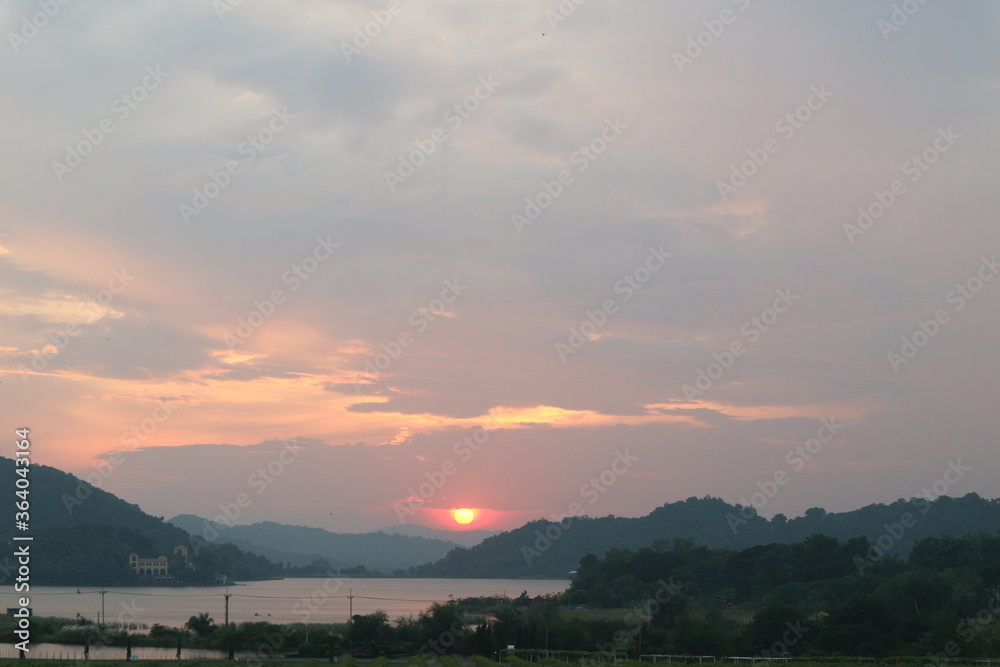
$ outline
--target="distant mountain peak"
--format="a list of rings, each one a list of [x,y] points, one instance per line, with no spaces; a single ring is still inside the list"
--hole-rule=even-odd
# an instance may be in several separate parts
[[[461,546],[458,542],[432,536],[378,531],[370,533],[336,533],[317,527],[290,525],[268,520],[246,525],[224,526],[193,515],[180,515],[170,519],[170,523],[196,534],[209,526],[218,533],[217,541],[236,545],[243,549],[276,561],[296,566],[307,566],[325,560],[332,568],[359,568],[389,574],[439,560],[450,551]],[[452,535],[446,531],[438,531],[446,538]]]
[[[493,531],[478,529],[458,531],[436,529],[418,524],[400,524],[381,528],[372,532],[420,537],[449,541],[467,548],[477,545],[487,538],[496,535],[498,531]]]

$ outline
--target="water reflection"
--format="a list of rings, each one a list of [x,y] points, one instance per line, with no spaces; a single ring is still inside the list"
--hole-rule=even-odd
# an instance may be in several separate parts
[[[45,643],[30,644],[30,651],[26,657],[38,659],[84,660],[86,648],[82,645],[69,645]],[[176,659],[176,648],[156,647],[132,647],[133,660],[153,660]],[[90,646],[89,660],[126,660],[127,647],[109,646]],[[226,659],[226,652],[206,649],[193,649],[181,648],[181,658],[187,660],[210,659]],[[0,659],[15,659],[19,657],[19,652],[12,643],[0,644]],[[237,657],[244,659],[248,655],[237,652]]]

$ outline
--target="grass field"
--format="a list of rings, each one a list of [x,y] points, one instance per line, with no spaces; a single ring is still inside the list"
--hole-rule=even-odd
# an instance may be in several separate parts
[[[392,665],[407,665],[411,667],[530,667],[593,667],[614,665],[618,667],[649,667],[654,661],[650,658],[641,661],[619,659],[615,662],[590,660],[570,661],[546,658],[533,662],[512,656],[501,663],[480,656],[466,657],[440,656],[434,662],[417,656],[389,660],[383,657],[365,660],[345,656],[332,663],[345,667],[353,667],[358,663],[380,667]],[[217,660],[192,661],[188,660],[149,660],[133,661],[117,660],[85,661],[42,659],[0,660],[0,667],[24,667],[28,662],[53,667],[121,667],[122,663],[143,667],[241,667],[251,664],[256,666],[269,663],[291,664],[301,667],[318,667],[331,664],[328,660],[280,658],[264,662]],[[926,657],[906,657],[881,659],[829,657],[780,660],[798,667],[859,667],[864,664],[880,667],[913,667],[917,666],[938,667],[986,667],[990,665],[1000,666],[1000,659],[956,660],[930,660]],[[697,656],[674,656],[668,661],[666,656],[659,656],[655,664],[700,664]],[[753,658],[723,658],[714,659],[715,664],[748,664]],[[770,661],[758,658],[754,664]],[[701,664],[711,664],[708,659]]]

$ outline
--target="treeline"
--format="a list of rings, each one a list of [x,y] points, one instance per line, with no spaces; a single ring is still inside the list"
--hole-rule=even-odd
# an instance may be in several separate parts
[[[281,652],[317,656],[350,653],[356,657],[465,654],[496,657],[513,645],[517,650],[637,659],[640,654],[784,657],[854,656],[938,656],[973,660],[1000,655],[1000,533],[924,539],[916,543],[907,562],[884,554],[877,543],[859,537],[844,542],[817,534],[794,544],[770,544],[740,551],[713,550],[682,539],[635,551],[611,550],[604,559],[589,555],[582,560],[570,587],[564,594],[536,597],[466,599],[433,605],[420,615],[392,619],[383,611],[354,616],[351,623],[309,632],[271,625],[271,638],[281,636]],[[267,635],[266,624],[245,624],[200,632],[214,647],[246,650]]]
[[[95,646],[146,646],[214,649],[264,659],[278,656],[327,657],[349,654],[359,658],[412,656],[491,655],[510,644],[544,643],[545,627],[538,619],[552,621],[552,643],[571,642],[582,647],[612,635],[620,624],[608,619],[587,620],[573,619],[558,625],[558,602],[555,596],[532,599],[523,594],[519,599],[496,598],[437,603],[418,615],[390,619],[385,611],[353,616],[351,623],[324,624],[312,623],[275,624],[257,621],[220,626],[207,612],[192,616],[182,629],[156,624],[149,627],[117,623],[98,625],[89,619],[33,618],[32,623],[32,641]],[[10,641],[16,626],[16,618],[0,616],[0,641]]]
[[[661,541],[636,551],[612,549],[602,559],[590,554],[582,559],[569,589],[560,596],[499,602],[473,601],[438,607],[437,615],[451,615],[463,631],[423,637],[425,651],[493,655],[513,644],[519,650],[588,652],[637,658],[640,654],[783,657],[854,656],[876,657],[911,656],[975,659],[1000,656],[1000,533],[923,539],[915,543],[906,561],[887,554],[892,544],[907,528],[900,523],[885,525],[886,539],[853,538],[843,541],[817,534],[792,544],[774,543],[738,551],[710,549],[688,540]],[[384,628],[370,650],[391,648],[394,628]],[[481,624],[470,621],[470,613],[483,615]]]
[[[1000,531],[1000,500],[986,499],[971,493],[959,498],[935,495],[931,489],[925,495],[888,504],[874,504],[849,512],[831,513],[819,508],[810,508],[803,516],[790,519],[781,514],[769,519],[759,516],[751,506],[728,503],[718,498],[693,498],[663,505],[646,516],[636,518],[569,516],[559,521],[540,520],[488,538],[476,547],[452,549],[441,561],[412,568],[408,572],[416,576],[455,577],[565,577],[588,553],[601,557],[613,548],[639,550],[658,540],[691,539],[710,548],[737,551],[768,544],[801,542],[811,535],[820,534],[845,541],[861,536],[875,542],[881,539],[887,554],[906,558],[916,543],[924,538],[968,534],[978,530]],[[885,526],[897,524],[907,514],[915,520],[901,532],[887,537]]]
[[[858,656],[881,658],[895,656],[979,659],[1000,656],[1000,533],[959,537],[927,538],[916,543],[907,561],[885,555],[876,542],[859,537],[844,542],[817,534],[795,544],[770,544],[740,551],[713,550],[682,539],[635,551],[612,550],[602,559],[589,554],[581,562],[569,589],[561,595],[466,599],[433,605],[420,615],[392,619],[383,611],[354,616],[351,623],[317,628],[255,624],[215,628],[207,617],[190,627],[182,641],[200,641],[214,647],[252,650],[268,637],[281,639],[270,651],[313,657],[350,653],[356,657],[478,655],[496,658],[512,646],[519,652],[555,653],[575,657],[662,655],[791,657]]]
[[[856,538],[843,541],[817,534],[792,544],[774,543],[738,551],[710,549],[688,540],[661,541],[636,551],[612,549],[602,559],[590,554],[582,559],[569,589],[560,596],[528,600],[526,596],[491,608],[484,623],[448,639],[452,646],[430,637],[430,649],[440,652],[481,652],[487,643],[494,654],[512,644],[519,650],[591,652],[636,657],[641,654],[784,657],[852,656],[913,656],[973,659],[1000,656],[1000,533],[976,533],[963,538],[938,537],[916,541],[906,561],[887,554],[906,527],[900,522],[885,525],[885,535],[875,540]],[[438,613],[468,614],[468,604],[441,608]]]
[[[636,551],[611,550],[605,558],[585,557],[563,601],[568,604],[601,607],[630,607],[633,611],[631,628],[624,628],[615,647],[630,652],[703,655],[792,656],[941,656],[970,658],[1000,656],[1000,537],[1000,533],[923,539],[915,544],[907,562],[884,554],[878,543],[859,537],[843,542],[817,534],[795,544],[771,544],[735,552],[707,549],[684,539]],[[887,535],[900,530],[890,524]]]
[[[689,540],[662,541],[637,551],[612,550],[603,558],[589,555],[582,559],[569,589],[558,596],[472,598],[435,604],[418,615],[391,619],[384,610],[353,617],[350,623],[326,625],[247,623],[219,627],[206,613],[191,618],[185,628],[154,627],[138,635],[122,627],[103,629],[81,619],[61,627],[39,618],[34,623],[48,641],[152,643],[161,646],[200,647],[251,653],[262,658],[280,655],[323,657],[348,654],[359,657],[479,655],[496,658],[512,646],[525,658],[524,653],[635,659],[644,654],[709,656],[810,657],[862,656],[872,658],[903,656],[973,660],[1000,656],[1000,534],[976,533],[963,538],[926,538],[916,543],[907,561],[886,555],[877,542],[857,537],[844,542],[818,534],[793,544],[776,543],[738,551],[708,549]],[[11,634],[13,618],[0,619],[0,638]]]

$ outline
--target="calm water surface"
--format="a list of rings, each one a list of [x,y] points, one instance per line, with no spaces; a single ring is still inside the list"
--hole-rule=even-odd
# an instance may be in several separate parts
[[[41,643],[37,644],[32,643],[27,658],[43,659],[83,660],[86,654],[91,660],[126,660],[127,649],[123,647],[92,646],[87,654],[84,646]],[[176,658],[176,648],[134,647],[132,653],[134,658],[140,660],[172,660]],[[181,659],[188,660],[222,659],[226,657],[226,653],[221,651],[182,648]],[[10,659],[19,657],[19,652],[13,644],[0,644],[0,659]],[[248,658],[248,652],[242,652],[235,657]]]
[[[346,622],[352,609],[354,614],[367,614],[379,609],[387,611],[391,619],[421,612],[434,602],[445,602],[450,598],[498,595],[518,596],[525,590],[529,596],[563,592],[569,587],[569,580],[346,578],[339,580],[318,578],[265,581],[225,587],[188,587],[172,588],[150,587],[109,587],[104,597],[105,618],[108,623],[119,621],[180,627],[193,615],[207,611],[220,625],[225,617],[225,594],[229,594],[229,622],[264,621],[276,623],[299,622]],[[96,621],[101,610],[102,596],[98,587],[55,587],[33,586],[29,592],[34,615],[75,618],[77,614]],[[3,591],[0,607],[15,607],[13,592]]]

